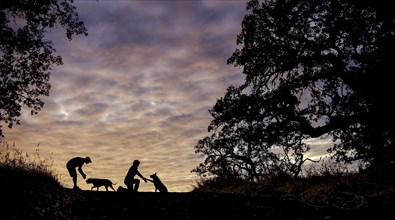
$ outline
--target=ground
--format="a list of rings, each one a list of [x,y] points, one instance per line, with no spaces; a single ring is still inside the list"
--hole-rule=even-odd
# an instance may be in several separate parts
[[[141,192],[135,193],[95,191],[76,191],[67,189],[71,199],[68,203],[64,205],[64,218],[75,219],[142,219],[181,219],[185,220],[206,219],[296,219],[300,220],[305,219],[351,219],[360,218],[393,219],[392,211],[395,204],[393,203],[386,204],[381,201],[372,201],[368,206],[353,210],[328,208],[318,209],[311,205],[304,205],[293,199],[279,199],[273,196],[247,196],[235,194],[217,193],[196,193],[192,192],[178,193]]]
[[[88,220],[106,219],[110,220],[137,219],[207,220],[214,219],[277,219],[297,220],[368,219],[392,220],[395,216],[395,186],[391,184],[369,185],[369,192],[358,189],[362,184],[351,185],[355,191],[342,191],[343,187],[325,188],[321,186],[316,190],[311,186],[304,184],[305,188],[311,189],[316,193],[310,194],[302,190],[299,194],[282,191],[276,191],[269,187],[258,190],[251,189],[249,193],[210,192],[204,191],[159,193],[161,192],[143,192],[133,193],[126,191],[116,191],[76,190],[62,187],[51,179],[46,180],[45,176],[5,169],[0,166],[0,219],[8,219]]]

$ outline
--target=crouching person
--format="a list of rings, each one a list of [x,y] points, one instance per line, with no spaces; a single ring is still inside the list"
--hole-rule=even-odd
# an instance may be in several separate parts
[[[147,179],[138,171],[138,167],[140,163],[140,161],[138,160],[134,160],[132,165],[129,169],[127,175],[125,176],[124,183],[127,186],[128,190],[135,192],[138,192],[140,181],[139,179],[135,179],[136,174],[137,175],[147,183]]]

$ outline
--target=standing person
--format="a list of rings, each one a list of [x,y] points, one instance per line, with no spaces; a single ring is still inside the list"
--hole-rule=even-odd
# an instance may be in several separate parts
[[[138,192],[140,181],[139,179],[134,179],[135,175],[137,175],[147,183],[147,179],[138,171],[138,167],[140,163],[140,161],[138,160],[134,160],[132,165],[129,169],[127,174],[124,180],[124,182],[128,189],[135,192]],[[133,185],[135,185],[134,187],[133,189]]]
[[[77,174],[76,169],[78,168],[79,173],[81,174],[84,179],[86,178],[86,174],[83,172],[82,167],[84,164],[85,163],[87,164],[92,162],[89,156],[84,158],[82,157],[74,157],[68,161],[66,166],[71,177],[72,177],[73,181],[73,189],[80,189],[77,185]]]

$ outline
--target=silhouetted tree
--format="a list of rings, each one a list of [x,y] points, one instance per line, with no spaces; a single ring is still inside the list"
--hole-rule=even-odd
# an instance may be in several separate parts
[[[200,175],[211,174],[219,176],[234,175],[249,178],[259,178],[272,172],[285,172],[294,176],[299,175],[302,165],[309,158],[304,158],[305,153],[311,149],[307,141],[313,138],[333,138],[333,145],[327,149],[335,161],[349,163],[357,160],[373,167],[377,166],[390,170],[394,168],[394,110],[395,102],[392,76],[395,47],[395,26],[394,14],[380,1],[348,0],[318,1],[294,0],[253,0],[247,3],[247,12],[242,23],[242,30],[237,39],[237,44],[242,45],[242,49],[237,49],[228,60],[228,64],[242,67],[245,75],[245,83],[239,87],[229,87],[224,97],[218,100],[214,107],[209,111],[213,118],[208,130],[214,134],[199,141],[195,147],[195,152],[206,157],[205,161],[192,171]]]
[[[50,87],[49,78],[52,65],[62,65],[62,58],[53,54],[55,50],[51,41],[45,38],[47,31],[59,25],[65,29],[67,38],[71,41],[73,35],[83,34],[87,35],[87,31],[83,22],[79,20],[76,8],[73,4],[73,0],[43,0],[39,1],[31,0],[2,0],[0,3],[0,124],[0,138],[2,135],[1,123],[6,123],[10,128],[15,124],[20,124],[18,118],[21,114],[22,107],[25,106],[31,109],[31,114],[37,114],[42,108],[44,104],[40,97],[49,95]]]

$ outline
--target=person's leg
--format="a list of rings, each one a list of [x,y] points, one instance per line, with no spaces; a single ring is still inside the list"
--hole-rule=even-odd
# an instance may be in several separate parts
[[[77,185],[77,176],[74,176],[73,179],[73,186],[74,184],[73,188],[75,189],[79,189]]]
[[[134,179],[134,185],[135,183],[134,190],[136,192],[138,192],[140,181],[139,179]]]
[[[77,174],[75,168],[69,167],[67,167],[68,170],[71,177],[72,177],[73,185],[73,189],[78,189],[77,182]]]
[[[133,191],[133,182],[131,181],[124,181],[124,183],[126,186],[128,190]]]

